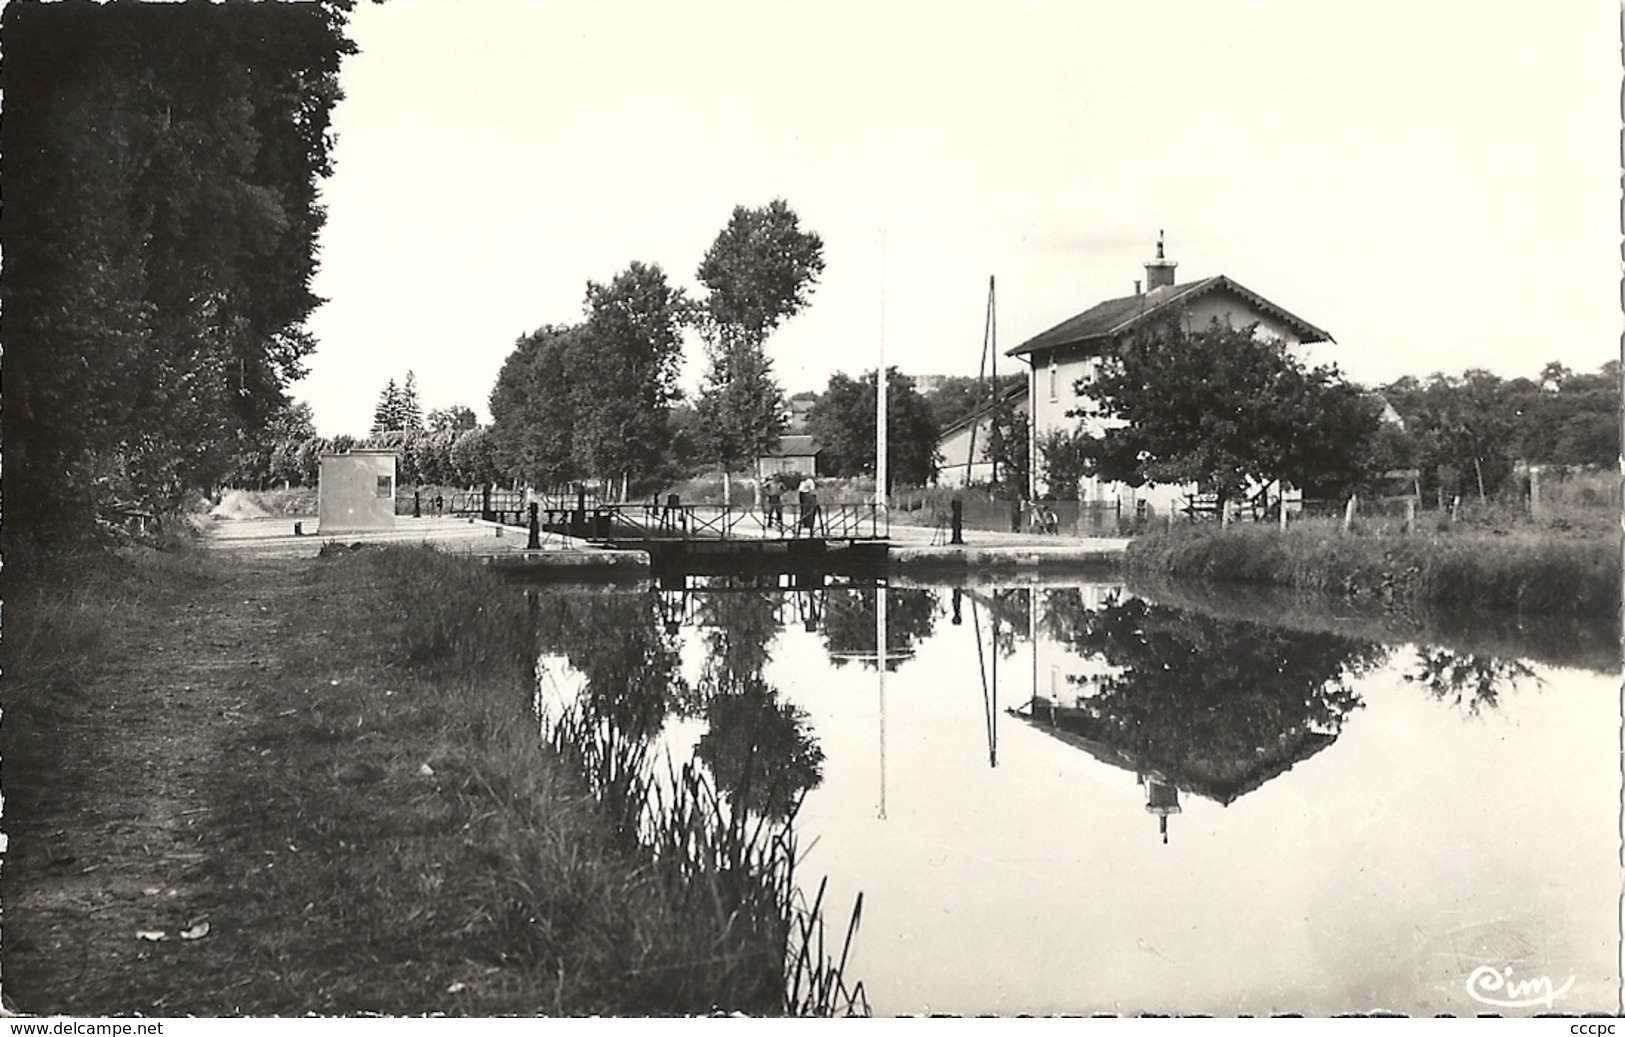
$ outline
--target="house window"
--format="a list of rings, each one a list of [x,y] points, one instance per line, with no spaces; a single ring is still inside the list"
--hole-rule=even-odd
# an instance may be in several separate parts
[[[390,498],[393,494],[393,476],[376,476],[376,496],[379,498]]]
[[[1059,400],[1059,369],[1056,360],[1052,358],[1049,367],[1049,397],[1051,402]]]

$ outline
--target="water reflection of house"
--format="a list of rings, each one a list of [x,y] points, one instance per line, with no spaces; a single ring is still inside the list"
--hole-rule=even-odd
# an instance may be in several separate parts
[[[1175,754],[1159,751],[1160,747],[1136,745],[1131,733],[1084,706],[1064,705],[1046,697],[1036,696],[1015,714],[1042,731],[1114,767],[1134,773],[1147,792],[1146,810],[1159,818],[1159,829],[1167,841],[1167,815],[1180,812],[1178,792],[1198,795],[1226,806],[1331,745],[1337,736],[1299,729],[1267,740],[1248,754],[1195,753]]]
[[[1168,816],[1181,812],[1179,793],[1198,795],[1226,806],[1331,745],[1338,736],[1297,725],[1285,731],[1254,731],[1244,745],[1176,743],[1171,732],[1147,731],[1101,707],[1101,692],[1126,672],[1099,653],[1082,655],[1041,627],[1035,616],[1030,697],[1025,706],[1009,711],[1037,729],[1113,767],[1134,774],[1146,793],[1145,811],[1157,817],[1163,840],[1167,842]],[[1112,606],[1122,598],[1122,588],[1106,585],[1079,588],[1080,604],[1089,611]]]

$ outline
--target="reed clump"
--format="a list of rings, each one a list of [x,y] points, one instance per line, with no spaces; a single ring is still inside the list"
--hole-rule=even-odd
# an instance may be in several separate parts
[[[1125,565],[1131,574],[1214,581],[1251,581],[1388,601],[1412,601],[1568,615],[1611,615],[1619,613],[1621,551],[1616,537],[1554,536],[1528,529],[1480,531],[1465,529],[1409,535],[1367,526],[1345,531],[1337,519],[1304,521],[1284,531],[1267,524],[1187,525],[1133,541],[1127,551]]]

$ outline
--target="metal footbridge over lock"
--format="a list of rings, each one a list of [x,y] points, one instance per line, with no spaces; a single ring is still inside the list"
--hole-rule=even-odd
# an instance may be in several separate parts
[[[575,498],[552,496],[525,500],[525,494],[487,490],[477,494],[458,494],[435,505],[440,513],[466,515],[531,529],[533,542],[542,533],[565,535],[600,547],[647,550],[659,560],[678,557],[746,560],[775,557],[814,558],[836,553],[859,560],[884,559],[889,539],[888,510],[872,503],[786,504],[772,510],[749,505],[685,504],[675,497],[636,503],[601,503],[579,493]]]

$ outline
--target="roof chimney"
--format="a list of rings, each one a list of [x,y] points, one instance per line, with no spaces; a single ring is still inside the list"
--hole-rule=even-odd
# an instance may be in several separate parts
[[[1156,249],[1156,258],[1144,264],[1147,276],[1146,281],[1146,288],[1148,292],[1164,286],[1172,286],[1175,282],[1175,269],[1178,263],[1165,259],[1163,233],[1160,229]]]

